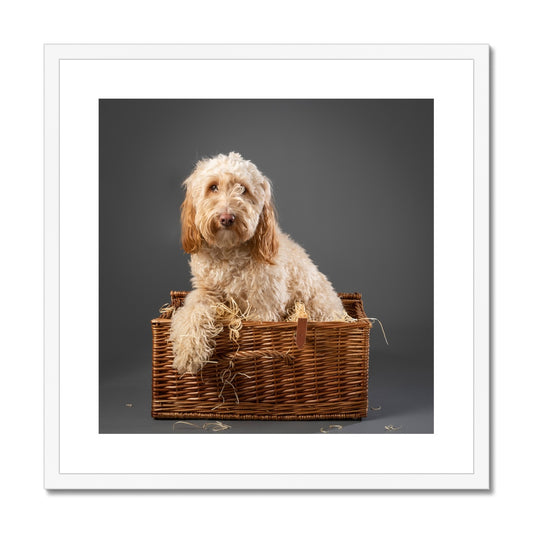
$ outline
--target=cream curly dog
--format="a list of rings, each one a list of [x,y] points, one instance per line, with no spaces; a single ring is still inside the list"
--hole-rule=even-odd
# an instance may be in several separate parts
[[[320,273],[304,250],[279,229],[273,208],[270,182],[252,162],[243,159],[240,154],[233,152],[198,162],[192,175],[185,180],[186,196],[181,208],[182,244],[185,251],[191,255],[190,263],[194,290],[189,293],[183,305],[173,314],[170,335],[174,357],[173,366],[180,373],[197,373],[213,353],[220,326],[216,321],[216,305],[234,299],[241,310],[249,310],[249,320],[268,321],[282,321],[297,302],[303,302],[309,319],[315,321],[343,320],[343,305],[326,276]]]

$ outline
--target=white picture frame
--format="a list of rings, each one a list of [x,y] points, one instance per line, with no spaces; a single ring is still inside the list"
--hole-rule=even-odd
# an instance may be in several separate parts
[[[489,46],[483,45],[70,45],[45,45],[45,167],[45,418],[44,481],[47,489],[490,489],[489,198]],[[326,435],[226,435],[217,441],[217,454],[208,453],[213,442],[204,435],[180,435],[179,448],[185,455],[202,457],[204,461],[185,464],[176,460],[176,435],[103,435],[98,433],[98,140],[98,98],[435,98],[435,432],[431,435],[343,435],[341,439]],[[202,83],[202,74],[209,65],[221,76],[229,62],[236,62],[249,73],[240,85]],[[451,286],[463,301],[458,331],[454,329],[453,350],[447,326],[450,311],[447,296]],[[75,321],[68,313],[81,274],[85,302]],[[295,61],[302,66],[297,78],[290,75]],[[71,244],[74,231],[83,248]],[[447,395],[452,375],[454,395]],[[263,75],[260,85],[256,80],[259,67]]]

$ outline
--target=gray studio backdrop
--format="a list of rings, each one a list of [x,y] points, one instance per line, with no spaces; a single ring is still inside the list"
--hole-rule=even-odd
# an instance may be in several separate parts
[[[181,185],[199,158],[235,150],[254,162],[273,182],[275,200],[281,227],[303,246],[339,292],[362,292],[367,315],[381,319],[391,345],[386,345],[378,325],[372,329],[370,359],[369,418],[345,427],[350,432],[383,432],[388,422],[402,432],[431,433],[433,429],[433,100],[138,100],[106,99],[99,103],[99,237],[99,317],[100,433],[173,432],[173,422],[151,420],[151,342],[150,319],[157,316],[159,307],[169,300],[169,290],[190,290],[188,259],[179,244],[179,207],[184,195]],[[316,423],[269,423],[237,421],[232,427],[238,432],[316,432]]]

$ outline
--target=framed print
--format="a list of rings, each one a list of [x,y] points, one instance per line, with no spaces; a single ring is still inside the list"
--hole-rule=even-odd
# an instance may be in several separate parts
[[[45,488],[52,489],[489,489],[489,46],[483,45],[45,45]],[[206,393],[211,368],[203,368],[185,402],[181,399],[180,384],[194,381],[176,375],[171,360],[155,361],[159,347],[172,354],[150,329],[176,312],[166,304],[178,302],[192,289],[189,260],[198,250],[180,244],[180,204],[185,205],[184,179],[218,153],[267,176],[280,227],[301,245],[338,293],[359,295],[366,313],[356,318],[369,324],[370,349],[355,381],[332,351],[345,352],[340,342],[317,341],[317,322],[309,321],[302,343],[314,336],[313,376],[330,375],[319,353],[333,357],[334,381],[311,381],[301,374],[293,353],[272,383],[258,380],[254,394],[246,392],[255,369],[216,373],[214,393]],[[263,343],[252,332],[252,349],[276,351],[282,333]],[[269,402],[291,380],[300,383],[274,406]],[[356,412],[348,405],[356,393],[364,410]],[[278,288],[252,285],[262,294]],[[298,410],[284,407],[298,396]]]

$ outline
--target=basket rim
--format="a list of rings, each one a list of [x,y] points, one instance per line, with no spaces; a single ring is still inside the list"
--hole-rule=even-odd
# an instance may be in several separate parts
[[[313,329],[317,327],[324,328],[355,327],[372,327],[372,321],[366,315],[363,308],[361,308],[362,316],[354,320],[349,322],[342,320],[320,321],[307,321],[307,327]],[[297,326],[297,321],[263,321],[241,320],[242,327],[246,326],[257,328],[284,327],[288,328]],[[341,300],[352,301],[358,301],[362,306],[362,294],[358,292],[337,292],[338,295]],[[174,299],[177,298],[182,301],[186,298],[190,291],[176,290],[171,290],[170,294],[172,302],[169,306],[168,311],[170,311],[173,307],[175,311],[178,307],[174,306]],[[160,311],[162,314],[158,317],[152,319],[152,323],[156,324],[158,320],[167,321],[171,320],[167,313],[165,318],[161,310]]]
[[[368,318],[359,318],[352,322],[338,321],[307,321],[307,328],[314,328],[318,327],[322,328],[327,327],[372,327],[372,321]],[[264,328],[279,327],[283,327],[288,329],[292,328],[296,328],[298,323],[293,321],[248,321],[242,320],[242,326],[245,327]],[[160,323],[165,324],[172,322],[170,318],[164,318],[156,317],[151,320],[151,323],[156,324]]]
[[[339,292],[337,293],[340,299],[350,299],[361,300],[362,298],[362,293],[358,292]],[[180,296],[178,295],[186,296],[192,290],[171,290],[170,293],[171,297],[173,295]]]

